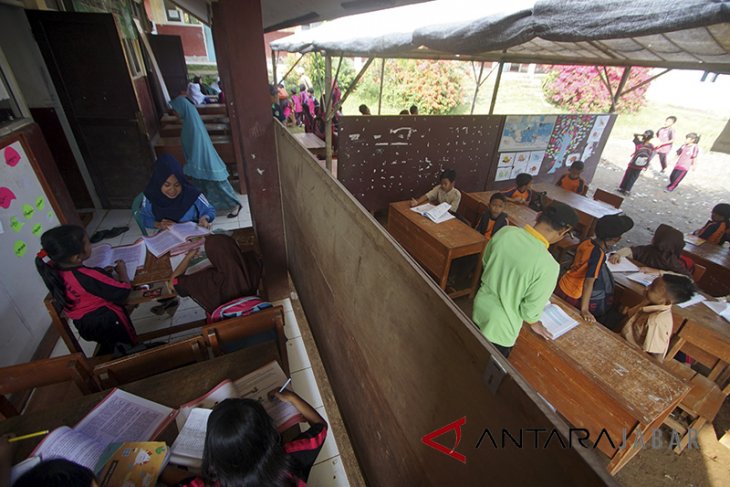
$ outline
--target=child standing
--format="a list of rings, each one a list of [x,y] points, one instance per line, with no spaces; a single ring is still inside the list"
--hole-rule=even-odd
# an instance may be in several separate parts
[[[556,185],[564,189],[578,194],[585,195],[587,188],[585,181],[580,176],[584,168],[584,163],[581,161],[574,161],[571,166],[568,173],[562,175],[557,181]]]
[[[628,320],[619,333],[629,342],[640,347],[645,351],[660,359],[664,358],[667,352],[673,328],[673,322],[671,310],[672,305],[688,301],[696,291],[694,284],[688,277],[674,274],[664,274],[654,280],[650,286],[645,289],[645,301],[627,311]]]
[[[303,107],[302,98],[298,93],[297,95],[296,89],[291,89],[291,98],[293,105],[296,125],[298,126],[302,125],[302,121]]]
[[[61,225],[45,232],[41,237],[42,250],[36,257],[35,262],[37,270],[57,305],[62,307],[68,317],[72,319],[82,338],[88,341],[97,341],[100,345],[99,355],[111,353],[117,343],[132,345],[137,344],[137,336],[128,314],[124,306],[131,290],[124,261],[117,261],[115,269],[121,280],[116,280],[111,274],[102,269],[86,267],[81,263],[91,255],[91,243],[83,228],[75,225]]]
[[[692,234],[711,243],[717,244],[721,244],[726,234],[730,228],[730,204],[724,203],[720,203],[713,208],[711,215],[711,219],[700,229],[697,230]]]
[[[623,235],[633,227],[633,222],[631,218],[621,215],[608,215],[599,219],[596,225],[594,239],[586,240],[579,245],[576,251],[574,260],[568,271],[560,278],[556,291],[557,295],[580,310],[582,317],[589,322],[604,322],[603,318],[613,306],[614,282],[611,273],[606,264],[606,254],[611,247],[617,244]]]
[[[630,195],[631,190],[642,171],[647,169],[655,149],[652,140],[654,137],[654,132],[651,130],[647,130],[642,134],[634,134],[633,142],[635,146],[635,151],[632,155],[624,176],[617,190],[626,195]]]
[[[485,236],[487,242],[502,228],[509,224],[506,213],[504,213],[506,202],[506,198],[502,193],[496,192],[491,196],[488,209],[482,214],[476,226],[476,230]]]
[[[677,151],[678,156],[671,174],[669,184],[666,188],[666,191],[670,192],[675,190],[679,184],[684,178],[689,170],[695,168],[696,160],[699,155],[699,148],[698,144],[700,137],[695,132],[687,134],[685,143]]]
[[[456,189],[454,184],[456,176],[456,172],[453,169],[443,170],[439,178],[440,184],[436,186],[430,191],[417,199],[411,198],[410,206],[413,207],[429,202],[436,205],[446,202],[450,204],[450,212],[456,213],[460,203],[461,197],[460,191]]]
[[[659,129],[656,133],[658,144],[656,148],[656,153],[659,159],[661,167],[661,173],[665,173],[667,166],[667,155],[671,150],[675,137],[675,130],[673,127],[677,120],[676,116],[670,116],[666,118],[664,126]]]
[[[515,182],[517,186],[501,193],[506,197],[506,201],[525,205],[529,205],[533,198],[533,192],[531,189],[533,177],[527,173],[521,173],[516,176]]]

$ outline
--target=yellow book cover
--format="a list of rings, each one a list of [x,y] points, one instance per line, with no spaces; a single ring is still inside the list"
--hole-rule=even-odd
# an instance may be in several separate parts
[[[100,487],[154,487],[157,483],[157,479],[169,460],[169,449],[164,442],[124,442],[109,445],[100,459],[96,469]]]

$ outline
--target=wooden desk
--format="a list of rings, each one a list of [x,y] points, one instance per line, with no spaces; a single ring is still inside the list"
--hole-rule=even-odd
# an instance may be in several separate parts
[[[491,196],[498,191],[486,191],[484,192],[462,193],[462,199],[457,213],[474,226],[478,223],[479,216],[488,209]],[[538,213],[527,206],[509,202],[506,203],[505,211],[511,224],[521,227],[528,225],[534,225],[537,219]]]
[[[719,245],[707,243],[698,246],[686,241],[683,253],[690,257],[696,263],[706,268],[705,274],[698,283],[704,291],[714,296],[725,296],[730,294],[730,250]]]
[[[607,468],[612,475],[618,472],[640,449],[633,443],[638,435],[649,442],[652,433],[687,394],[689,388],[685,383],[668,372],[646,354],[599,324],[586,324],[576,310],[554,296],[551,301],[560,306],[581,324],[555,341],[546,340],[524,326],[508,360],[522,374],[529,384],[553,406],[573,427],[587,429],[594,443],[604,429],[615,443],[613,447],[604,435],[596,447],[611,458]],[[625,431],[628,439],[626,448],[619,449]]]
[[[267,342],[212,359],[121,386],[121,389],[169,407],[175,408],[204,394],[226,378],[237,379],[276,359],[277,355],[276,343]],[[34,412],[0,421],[0,434],[12,432],[18,435],[26,434],[45,429],[52,430],[62,425],[74,426],[110,392],[106,391],[53,405],[46,410]],[[43,438],[39,437],[19,442],[14,459],[15,463],[25,459]],[[174,421],[161,435],[159,439],[171,445],[177,433]]]
[[[560,202],[573,208],[579,214],[579,220],[583,225],[584,229],[580,236],[582,240],[588,238],[593,234],[597,220],[604,216],[618,214],[622,213],[622,211],[606,203],[592,199],[564,189],[554,184],[546,183],[538,183],[533,185],[533,191],[546,192],[548,197],[552,200]]]
[[[437,224],[425,217],[410,210],[410,201],[395,202],[389,205],[387,228],[389,232],[420,265],[436,278],[441,288],[446,290],[449,273],[453,260],[460,257],[475,255],[479,262],[475,271],[469,288],[448,293],[453,298],[468,295],[473,296],[480,277],[481,261],[480,257],[486,244],[484,236],[457,219]]]
[[[291,135],[302,145],[311,152],[315,155],[323,155],[326,147],[325,142],[321,139],[312,133],[292,133]]]

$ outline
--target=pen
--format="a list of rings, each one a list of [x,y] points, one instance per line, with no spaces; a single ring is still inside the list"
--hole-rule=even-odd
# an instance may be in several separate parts
[[[278,391],[278,393],[282,393],[287,387],[291,382],[291,380],[293,379],[289,378],[288,379],[284,384]]]
[[[8,439],[8,442],[11,443],[31,438],[39,436],[48,434],[50,430],[42,430],[44,431],[40,431]]]

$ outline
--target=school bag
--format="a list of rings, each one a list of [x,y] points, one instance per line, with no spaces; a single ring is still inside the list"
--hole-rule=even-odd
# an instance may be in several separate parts
[[[630,164],[631,165],[638,168],[643,168],[648,167],[651,158],[653,154],[653,149],[649,146],[642,145],[636,150],[631,159]]]
[[[248,316],[267,308],[271,308],[272,304],[264,300],[258,296],[249,296],[235,299],[221,305],[212,312],[207,318],[207,323],[210,324],[230,318]]]

